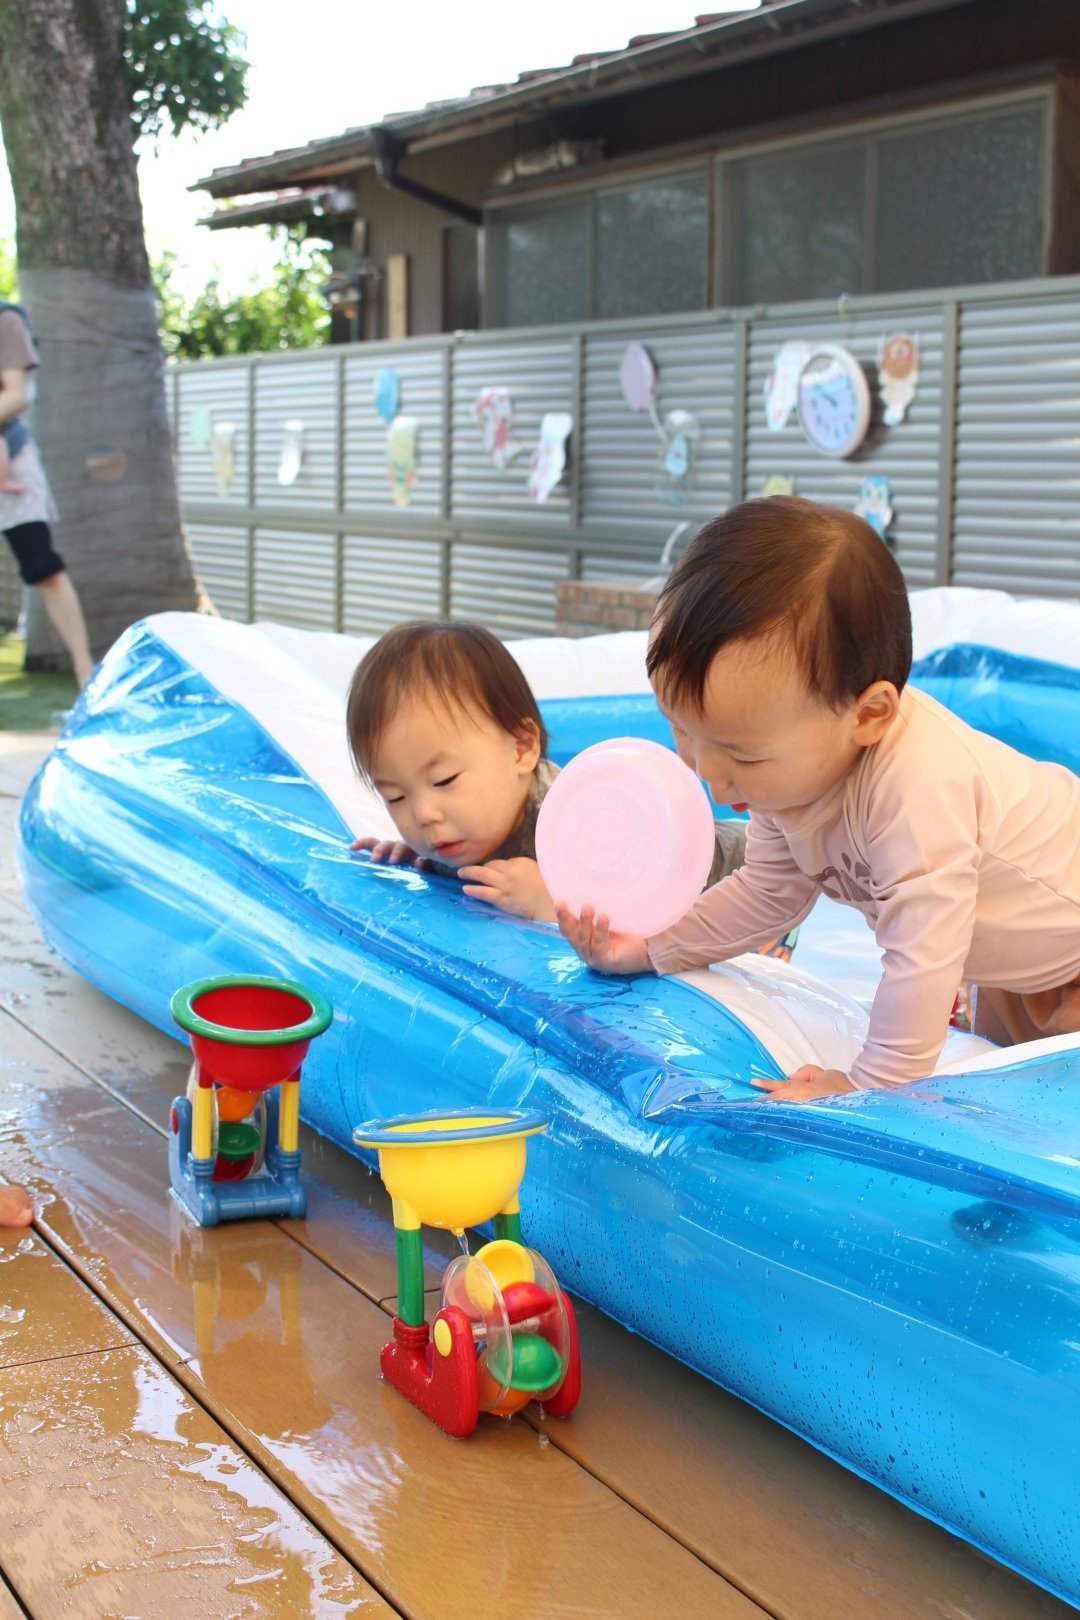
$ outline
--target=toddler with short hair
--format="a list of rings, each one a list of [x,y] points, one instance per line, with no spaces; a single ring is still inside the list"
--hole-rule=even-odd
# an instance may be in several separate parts
[[[729,959],[802,922],[821,891],[863,913],[883,951],[883,972],[871,1011],[867,1040],[848,1075],[807,1064],[783,1081],[754,1082],[779,1099],[801,1101],[842,1091],[898,1086],[931,1073],[940,1055],[958,988],[965,979],[977,987],[975,1030],[1003,1043],[1080,1031],[1080,779],[1061,765],[1037,762],[968,726],[927,695],[906,686],[911,664],[910,610],[904,579],[888,548],[862,518],[794,497],[772,497],[739,504],[704,526],[680,559],[660,595],[648,655],[649,676],[682,758],[706,780],[715,799],[751,813],[745,865],[704,894],[676,925],[649,939],[611,933],[607,919],[585,906],[579,918],[557,905],[560,928],[586,962],[604,971],[673,973]]]
[[[546,757],[548,737],[536,700],[519,664],[501,641],[483,626],[462,622],[414,621],[394,627],[369,649],[353,674],[347,701],[347,733],[353,761],[361,778],[381,795],[401,836],[396,840],[361,837],[350,847],[370,851],[373,861],[404,862],[464,880],[464,893],[524,919],[555,921],[554,907],[536,863],[535,831],[540,805],[559,768]],[[741,864],[746,843],[743,823],[718,822],[711,883]],[[788,941],[769,941],[772,954],[791,953]]]

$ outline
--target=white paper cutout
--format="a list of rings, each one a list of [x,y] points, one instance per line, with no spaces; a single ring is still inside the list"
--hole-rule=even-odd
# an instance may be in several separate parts
[[[522,453],[525,447],[510,437],[512,409],[509,393],[505,388],[487,387],[480,392],[473,404],[473,414],[481,429],[485,453],[495,468],[502,473],[515,457]]]
[[[662,426],[663,448],[660,459],[660,493],[664,499],[674,504],[680,504],[688,500],[693,485],[693,476],[700,438],[700,425],[696,416],[688,411],[676,408],[666,413]]]
[[[764,399],[767,425],[770,431],[779,431],[785,426],[796,403],[798,378],[813,346],[806,340],[788,340],[774,354],[772,369],[764,384]]]
[[[237,424],[230,421],[221,421],[213,424],[213,461],[217,493],[221,496],[226,496],[230,493],[235,474],[235,444]]]
[[[212,418],[209,408],[203,405],[197,405],[191,409],[188,427],[189,439],[191,444],[200,448],[209,446],[212,441]]]
[[[279,485],[288,487],[295,483],[303,464],[304,456],[304,423],[302,419],[292,418],[283,422],[283,441],[278,463],[277,478]]]
[[[916,395],[919,375],[918,340],[905,333],[897,333],[882,341],[878,359],[879,383],[879,394],[885,406],[883,418],[886,425],[894,426],[903,421],[909,406]]]
[[[386,445],[387,471],[390,479],[392,497],[395,505],[401,508],[408,505],[417,480],[417,466],[419,419],[413,416],[398,414],[387,428]]]
[[[573,418],[569,413],[551,412],[544,415],[541,420],[539,441],[531,456],[527,487],[530,497],[539,504],[543,504],[562,478],[566,464],[566,442],[573,428]]]

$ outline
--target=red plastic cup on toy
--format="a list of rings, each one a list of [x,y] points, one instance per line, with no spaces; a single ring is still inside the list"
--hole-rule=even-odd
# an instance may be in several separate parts
[[[292,981],[256,975],[219,977],[197,981],[177,991],[170,1002],[173,1016],[187,1033],[201,1071],[232,1088],[266,1090],[298,1073],[311,1041],[329,1026],[333,1013],[325,997]]]
[[[536,830],[537,861],[550,895],[578,915],[585,904],[608,916],[613,930],[648,937],[669,927],[689,909],[706,883],[713,859],[715,835],[711,805],[699,778],[670,750],[646,739],[620,738],[594,745],[572,759],[553,782],[540,808]]]

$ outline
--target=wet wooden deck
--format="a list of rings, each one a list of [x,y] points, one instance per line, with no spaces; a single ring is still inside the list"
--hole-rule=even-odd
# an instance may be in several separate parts
[[[208,1617],[407,1616],[411,1620],[663,1620],[676,1614],[703,1620],[1063,1620],[1073,1612],[842,1469],[787,1432],[587,1307],[580,1311],[585,1386],[579,1411],[570,1421],[486,1420],[467,1442],[449,1441],[380,1380],[376,1364],[394,1301],[393,1233],[383,1189],[354,1159],[306,1132],[307,1221],[237,1223],[203,1233],[168,1195],[165,1128],[170,1099],[186,1081],[185,1049],[87,986],[46,950],[21,905],[10,852],[18,799],[51,738],[0,733],[0,1176],[30,1185],[39,1211],[33,1229],[0,1234],[0,1617]],[[429,1284],[436,1286],[445,1253],[429,1249]]]

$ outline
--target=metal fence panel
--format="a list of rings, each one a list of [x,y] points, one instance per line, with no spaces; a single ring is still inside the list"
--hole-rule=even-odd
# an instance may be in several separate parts
[[[332,510],[336,503],[337,475],[337,425],[336,371],[332,356],[317,355],[304,362],[258,366],[255,372],[256,457],[255,462],[255,502],[279,509]],[[293,481],[283,482],[292,471],[291,452],[295,444],[302,459]]]
[[[334,628],[336,624],[336,562],[337,542],[331,535],[259,528],[254,537],[253,582],[253,617],[305,628],[319,629]]]
[[[863,480],[870,474],[885,476],[891,488],[894,517],[888,533],[910,586],[925,586],[935,582],[942,391],[942,319],[940,305],[912,308],[875,308],[847,318],[818,316],[755,321],[751,329],[746,397],[746,497],[760,495],[771,476],[788,477],[798,495],[850,509],[856,505]],[[885,337],[904,331],[918,342],[919,368],[917,392],[902,423],[890,428],[880,420],[880,400],[875,405],[874,425],[862,449],[849,459],[832,460],[819,454],[802,435],[794,410],[779,431],[770,430],[765,413],[765,387],[777,351],[786,342],[843,343],[873,375]]]
[[[950,292],[852,298],[844,311],[821,303],[516,332],[475,333],[177,367],[174,376],[182,495],[188,520],[207,536],[255,527],[281,541],[258,595],[291,621],[304,623],[325,602],[325,623],[374,630],[402,617],[447,611],[485,617],[509,634],[551,628],[554,607],[545,594],[558,578],[654,578],[667,534],[681,520],[693,528],[735,499],[760,494],[768,477],[785,475],[801,495],[852,508],[869,473],[888,479],[894,513],[889,536],[910,584],[979,583],[1048,594],[1080,593],[1080,276]],[[766,425],[763,388],[784,341],[844,342],[873,376],[884,339],[901,331],[919,342],[919,386],[902,422],[886,427],[879,406],[868,441],[851,460],[830,460],[808,446],[793,415],[777,433]],[[418,419],[416,478],[407,506],[394,503],[384,424],[374,407],[375,378],[390,365],[399,373],[401,412]],[[563,410],[575,418],[566,478],[542,505],[528,496],[528,465],[544,414]],[[673,488],[661,465],[666,416],[689,411],[701,431],[687,488]],[[619,373],[626,344],[635,339],[647,345],[656,367],[656,421],[626,404]],[[513,412],[508,432],[515,452],[500,471],[486,449],[475,405],[484,389],[504,390]],[[235,480],[222,494],[207,433],[221,420],[237,423]],[[305,461],[294,484],[278,482],[287,420],[303,419]],[[257,511],[247,507],[245,407],[249,392],[256,401]],[[223,602],[239,591],[235,560],[214,565],[201,541],[204,573],[218,566]]]
[[[658,553],[664,535],[677,521],[690,520],[696,525],[725,508],[732,499],[733,432],[738,381],[735,375],[735,341],[731,326],[711,323],[646,336],[645,345],[656,369],[655,420],[649,411],[632,409],[624,396],[620,371],[629,341],[643,341],[640,327],[585,339],[582,487],[582,528],[616,534]],[[697,436],[688,475],[677,479],[665,466],[665,458],[676,430],[672,412],[688,412]]]
[[[555,621],[555,583],[568,575],[567,556],[548,549],[460,543],[452,551],[450,607],[452,617],[479,621],[500,636],[526,636],[552,634]]]
[[[597,555],[586,552],[581,561],[577,577],[583,580],[597,582],[620,580],[632,580],[636,583],[652,582],[668,569],[661,568],[660,559],[665,544],[671,529],[659,529],[649,541],[644,540],[637,546],[608,555]],[[687,538],[693,533],[697,525],[689,521]]]
[[[451,515],[458,523],[526,521],[530,533],[549,528],[566,531],[571,513],[571,479],[565,479],[541,505],[529,498],[527,487],[530,454],[538,442],[542,417],[549,412],[575,413],[574,341],[568,337],[535,341],[471,338],[455,349],[452,390],[452,454]],[[512,456],[501,472],[486,452],[476,409],[481,394],[488,390],[504,390],[512,411],[509,428]],[[576,456],[577,422],[570,446],[570,457]]]
[[[381,348],[372,354],[349,354],[343,365],[345,447],[343,475],[344,504],[347,509],[365,512],[399,512],[404,517],[439,517],[443,501],[446,348],[438,347],[397,348],[387,352]],[[405,488],[406,471],[402,470],[395,479],[388,466],[388,424],[378,415],[374,400],[375,383],[381,372],[391,369],[398,375],[399,415],[416,420],[414,476]]]
[[[953,551],[953,579],[956,584],[998,587],[1018,594],[1080,596],[1080,298],[1068,298],[965,306],[960,319]]]
[[[249,561],[250,553],[248,530],[223,526],[188,525],[187,534],[197,574],[202,585],[220,616],[245,622],[251,618],[251,602]]]
[[[178,406],[174,430],[180,499],[185,506],[200,502],[224,503],[233,506],[247,506],[248,498],[250,432],[249,402],[250,363],[189,365],[179,370]]]
[[[408,538],[369,538],[350,536],[344,542],[342,605],[342,630],[357,634],[378,634],[409,618],[440,618],[443,613],[441,587],[443,542]]]

